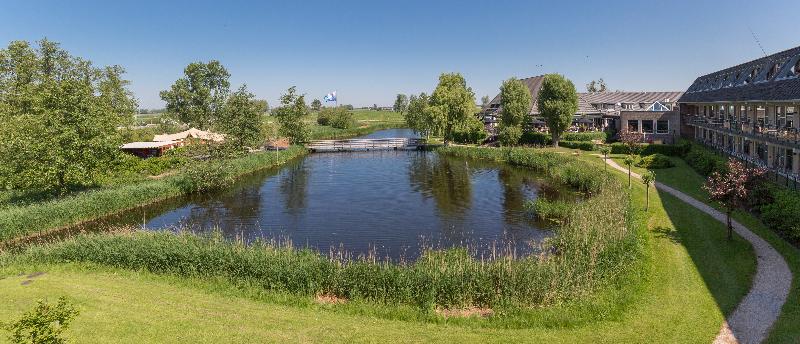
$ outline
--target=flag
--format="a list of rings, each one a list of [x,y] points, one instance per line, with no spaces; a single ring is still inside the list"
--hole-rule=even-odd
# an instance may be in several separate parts
[[[337,101],[336,95],[336,91],[333,91],[325,96],[324,99],[325,102],[333,102]]]

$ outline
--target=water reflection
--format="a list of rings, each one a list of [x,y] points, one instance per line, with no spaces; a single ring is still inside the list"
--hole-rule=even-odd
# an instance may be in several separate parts
[[[290,162],[282,168],[263,171],[244,178],[224,192],[176,199],[140,209],[106,220],[106,224],[131,224],[157,230],[181,227],[203,233],[219,227],[226,237],[246,240],[283,238],[290,239],[297,247],[311,247],[327,254],[331,248],[343,249],[357,256],[375,250],[379,256],[397,259],[403,256],[409,259],[416,258],[424,245],[437,247],[470,246],[476,255],[486,254],[495,245],[509,245],[520,252],[528,252],[532,242],[538,242],[548,234],[547,225],[533,220],[523,209],[524,201],[542,196],[559,197],[569,193],[550,187],[532,171],[493,163],[438,156],[430,152],[404,151],[373,151],[353,153],[327,153],[315,154]]]

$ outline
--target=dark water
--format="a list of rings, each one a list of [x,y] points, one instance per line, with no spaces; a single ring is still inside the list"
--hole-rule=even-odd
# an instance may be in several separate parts
[[[528,170],[497,164],[439,156],[435,153],[416,151],[372,151],[349,153],[321,153],[294,160],[279,169],[269,170],[246,177],[228,190],[217,194],[181,198],[117,216],[104,223],[133,225],[155,230],[185,228],[198,232],[209,232],[217,228],[227,237],[248,241],[259,239],[291,240],[296,247],[312,247],[322,252],[345,251],[357,256],[372,252],[381,257],[415,259],[423,246],[439,248],[458,246],[468,246],[476,256],[487,255],[495,248],[509,248],[523,254],[530,252],[532,245],[548,235],[547,224],[536,222],[522,208],[526,199],[564,197],[567,192],[548,187],[541,178]],[[409,130],[386,130],[366,136],[370,138],[412,136]]]

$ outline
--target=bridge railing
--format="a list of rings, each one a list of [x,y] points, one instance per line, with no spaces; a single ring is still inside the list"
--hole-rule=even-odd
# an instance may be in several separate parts
[[[406,148],[413,148],[419,146],[425,142],[421,139],[405,138],[386,138],[384,139],[359,139],[337,140],[315,140],[308,143],[306,147],[313,150],[356,150],[379,149]]]

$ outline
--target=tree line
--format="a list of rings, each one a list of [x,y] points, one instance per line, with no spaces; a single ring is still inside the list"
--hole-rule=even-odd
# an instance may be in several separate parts
[[[407,97],[402,94],[398,94],[394,104],[394,111],[403,113],[407,126],[425,136],[442,136],[446,144],[453,139],[457,131],[483,131],[483,125],[478,116],[480,108],[475,105],[475,95],[460,73],[445,73],[440,75],[438,84],[433,92],[429,95],[424,92]],[[546,121],[554,146],[558,148],[559,138],[571,124],[578,107],[578,97],[574,84],[562,75],[556,74],[549,74],[544,77],[536,102],[539,113]],[[534,104],[530,90],[523,82],[514,77],[504,81],[500,87],[500,114],[501,120],[498,136],[501,145],[510,146],[518,144],[525,130],[531,129],[525,124],[532,119],[531,111]],[[487,95],[481,98],[483,108],[487,107],[490,101]]]

